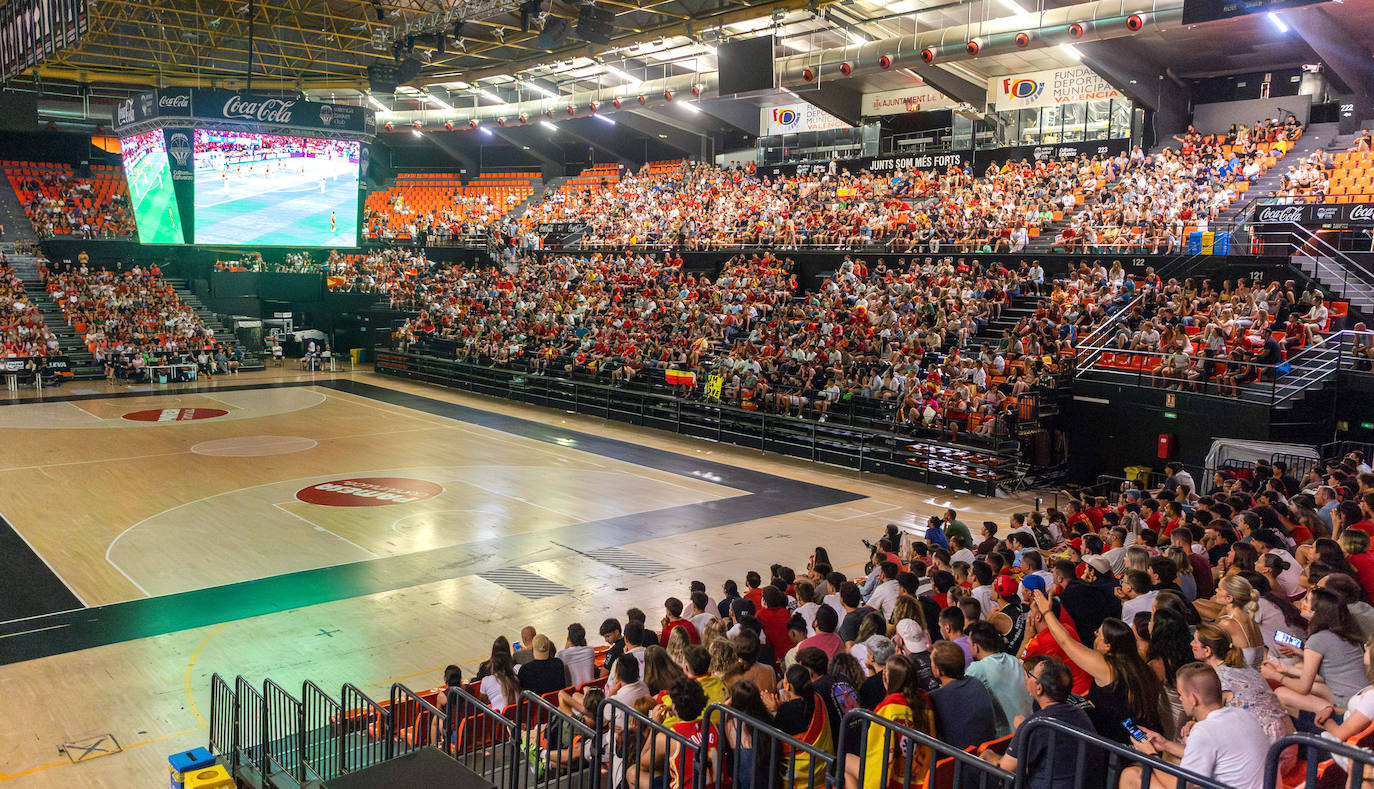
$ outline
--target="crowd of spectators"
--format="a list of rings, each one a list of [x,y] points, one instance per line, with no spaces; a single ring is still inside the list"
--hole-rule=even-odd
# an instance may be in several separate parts
[[[951,166],[943,171],[899,170],[887,175],[838,169],[836,164],[797,175],[765,175],[752,166],[723,167],[685,162],[676,170],[649,169],[578,189],[551,192],[521,215],[513,243],[529,247],[540,243],[535,229],[544,224],[572,222],[586,225],[579,244],[582,248],[617,249],[633,246],[664,246],[689,250],[760,246],[785,250],[807,247],[878,250],[899,253],[1017,253],[1052,224],[1058,228],[1049,244],[1064,253],[1170,253],[1181,249],[1189,229],[1203,229],[1301,135],[1302,127],[1292,118],[1283,123],[1265,122],[1227,138],[1189,133],[1180,137],[1181,146],[1149,155],[1138,147],[1130,152],[1057,160],[993,162],[976,178],[970,166]]]
[[[83,238],[119,238],[133,236],[135,227],[133,215],[124,189],[105,186],[101,180],[79,178],[70,172],[52,169],[37,175],[25,176],[14,181],[16,194],[40,238],[49,238],[60,235],[71,235]]]
[[[972,259],[901,258],[869,264],[848,257],[811,292],[799,292],[792,260],[784,255],[742,254],[726,263],[717,277],[685,270],[672,254],[622,252],[522,258],[507,267],[444,267],[392,277],[388,285],[392,308],[415,311],[397,334],[402,349],[429,339],[450,340],[460,361],[522,368],[544,374],[588,376],[613,384],[640,383],[667,370],[682,372],[680,394],[692,395],[711,373],[722,376],[722,402],[825,420],[832,408],[856,398],[891,404],[897,421],[939,429],[990,432],[1021,395],[1044,385],[1072,344],[1072,322],[1058,309],[1025,319],[998,338],[982,334],[1014,296],[1042,291],[1060,303],[1061,286],[1046,289],[1043,270],[1029,261],[1013,269]],[[395,255],[391,266],[408,265]]]
[[[83,264],[44,264],[40,269],[46,289],[74,329],[83,336],[87,345],[98,361],[127,358],[132,366],[134,358],[162,358],[169,354],[195,354],[203,350],[214,353],[217,345],[212,332],[199,319],[193,309],[180,299],[173,288],[162,279],[160,269],[155,265],[145,268],[136,266],[126,271],[93,269]]]
[[[1315,286],[1299,287],[1294,280],[1264,284],[1244,278],[1218,282],[1203,278],[1161,279],[1150,269],[1139,279],[1127,276],[1117,261],[1110,270],[1097,261],[1090,267],[1084,264],[1071,274],[1069,291],[1091,308],[1081,315],[1083,336],[1096,331],[1092,346],[1120,353],[1127,367],[1152,374],[1156,384],[1172,388],[1237,396],[1243,385],[1282,375],[1279,364],[1333,330],[1332,320],[1345,313],[1345,302],[1330,302]],[[1354,354],[1368,358],[1367,340],[1356,339]],[[1363,323],[1351,328],[1363,332]]]
[[[820,546],[797,568],[779,563],[739,579],[696,582],[664,602],[661,618],[635,607],[596,628],[607,647],[599,660],[581,622],[562,630],[525,628],[515,646],[500,636],[467,687],[498,712],[527,690],[556,699],[565,713],[586,718],[607,698],[644,713],[709,749],[711,768],[744,785],[764,786],[772,769],[790,785],[807,780],[797,759],[770,759],[765,730],[702,730],[702,709],[718,702],[831,754],[844,739],[850,761],[839,766],[849,787],[880,787],[876,767],[886,760],[894,774],[923,776],[933,757],[926,746],[842,725],[845,712],[857,708],[936,737],[957,749],[981,745],[985,759],[1029,774],[1031,786],[1072,786],[1074,744],[1060,740],[1054,761],[1048,735],[1029,743],[1020,733],[1026,722],[1048,717],[1085,732],[1162,758],[1238,789],[1263,787],[1266,752],[1277,739],[1300,728],[1345,741],[1368,738],[1374,721],[1374,560],[1374,474],[1360,452],[1317,464],[1299,480],[1283,463],[1262,463],[1240,475],[1221,474],[1201,486],[1177,464],[1157,489],[1126,486],[1111,499],[1096,495],[1073,496],[1065,509],[1016,514],[1008,523],[984,522],[975,534],[953,509],[930,518],[922,537],[907,537],[894,525],[872,546],[864,577],[846,575]],[[614,785],[646,786],[664,776],[663,749],[642,736],[606,749]],[[531,762],[567,765],[592,758],[592,743],[550,745],[525,750]],[[1105,766],[1104,753],[1090,747],[1079,766],[1095,777]],[[1279,769],[1289,769],[1297,757],[1295,745],[1280,754]],[[1123,786],[1139,786],[1138,767],[1123,774]],[[461,667],[451,666],[445,682],[461,685]],[[629,740],[618,723],[610,736]]]
[[[215,271],[234,272],[299,273],[314,273],[322,270],[326,264],[315,260],[310,251],[304,251],[293,253],[287,253],[281,262],[267,262],[260,252],[246,252],[238,260],[216,260]],[[332,252],[330,257],[337,257]]]
[[[388,295],[398,292],[407,292],[434,269],[435,264],[427,259],[423,250],[414,251],[401,248],[389,248],[371,251],[363,254],[342,254],[332,250],[324,262],[328,289],[335,291],[369,293]]]
[[[44,323],[40,308],[27,297],[23,282],[9,266],[0,262],[0,357],[16,358],[43,356],[57,353],[59,340]]]

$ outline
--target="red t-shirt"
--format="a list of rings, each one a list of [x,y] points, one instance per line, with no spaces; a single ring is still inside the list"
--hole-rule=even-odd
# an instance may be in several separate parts
[[[700,643],[700,638],[695,627],[690,621],[683,619],[677,619],[669,622],[663,629],[660,634],[660,645],[666,648],[673,629],[677,628],[681,628],[686,632],[690,643],[695,644]]]
[[[1365,533],[1374,537],[1374,521],[1366,519],[1346,526],[1347,529],[1353,529],[1365,532]]]
[[[776,608],[761,608],[756,611],[756,615],[763,627],[768,643],[773,646],[774,654],[779,657],[785,655],[794,645],[788,635],[787,624],[790,618],[790,611],[785,606]]]
[[[1054,639],[1049,631],[1045,630],[1030,638],[1026,643],[1019,657],[1023,660],[1033,655],[1046,655],[1054,657],[1064,662],[1070,670],[1073,680],[1072,689],[1075,694],[1087,695],[1093,681],[1091,676],[1070,659]],[[1068,632],[1076,639],[1078,638],[1075,627],[1060,620]]]
[[[1374,600],[1374,553],[1367,552],[1359,554],[1348,556],[1347,560],[1356,571],[1358,579],[1369,597]]]

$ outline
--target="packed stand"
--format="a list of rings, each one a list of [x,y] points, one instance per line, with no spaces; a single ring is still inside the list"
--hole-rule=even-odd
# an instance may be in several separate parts
[[[883,725],[902,725],[1028,777],[1030,786],[1069,787],[1081,772],[1090,787],[1106,785],[1107,753],[1091,746],[1077,760],[1074,742],[1059,734],[1022,735],[1027,723],[1047,717],[1088,735],[1148,754],[1237,789],[1264,787],[1266,755],[1279,738],[1301,730],[1366,748],[1374,738],[1374,585],[1374,476],[1361,451],[1314,466],[1299,480],[1277,461],[1197,483],[1180,465],[1168,466],[1161,486],[1147,490],[1128,484],[1111,497],[1069,494],[1066,509],[1023,513],[970,528],[952,508],[928,519],[924,528],[891,526],[870,548],[863,576],[838,571],[825,547],[816,547],[800,568],[777,563],[739,579],[696,580],[651,613],[637,607],[596,625],[604,646],[591,647],[584,622],[524,628],[516,645],[501,636],[466,685],[461,666],[450,666],[444,680],[511,718],[522,691],[540,695],[586,726],[613,714],[603,745],[525,734],[523,754],[537,774],[580,764],[610,771],[612,786],[691,786],[664,758],[663,738],[621,709],[630,708],[708,752],[704,763],[722,785],[821,785],[822,777],[795,753],[848,754],[835,771],[847,787],[881,787],[881,768],[921,781],[941,754],[911,738],[884,736]],[[769,754],[770,729],[755,728],[750,718],[797,739],[809,750]],[[1298,747],[1290,745],[1278,754],[1279,772],[1301,781]],[[1345,763],[1320,766],[1329,786],[1343,785]],[[1140,766],[1126,766],[1119,786],[1140,786]],[[723,704],[733,717],[702,717],[707,704]],[[878,721],[866,724],[845,715],[856,708],[871,711]],[[1173,787],[1172,776],[1155,772],[1154,780]]]
[[[154,367],[175,368],[176,372],[193,369],[204,375],[236,372],[242,360],[242,349],[226,347],[215,340],[213,332],[202,323],[192,308],[179,299],[174,288],[163,280],[158,266],[135,267],[127,271],[92,269],[85,265],[45,264],[40,269],[46,289],[73,328],[83,339],[98,363],[105,365],[107,379],[146,380]]]
[[[321,271],[327,264],[315,261],[310,251],[304,251],[297,253],[287,253],[281,262],[267,262],[259,252],[246,252],[238,260],[216,260],[214,271],[229,272],[290,273],[313,273]]]
[[[58,340],[44,323],[40,308],[27,297],[23,282],[9,266],[0,262],[0,357],[11,358],[38,357],[58,353]]]
[[[134,221],[121,169],[93,165],[91,178],[78,178],[70,166],[50,163],[8,162],[4,166],[11,188],[40,238],[70,235],[89,239],[130,237],[134,235]]]
[[[850,402],[887,405],[890,420],[955,436],[962,430],[986,436],[1018,418],[1018,399],[1048,384],[1070,344],[1048,318],[1027,322],[1016,334],[985,343],[979,334],[1013,297],[1041,289],[1045,272],[1035,263],[1014,270],[973,260],[900,258],[868,264],[847,258],[813,293],[799,293],[791,258],[768,255],[740,255],[727,262],[717,278],[682,270],[682,261],[670,254],[626,253],[521,258],[516,266],[475,268],[406,269],[388,282],[392,308],[417,311],[397,333],[402,350],[422,341],[448,341],[457,360],[555,375],[587,377],[611,384],[664,384],[682,396],[698,396],[709,375],[721,375],[721,402],[823,421]],[[408,265],[397,258],[391,269]]]
[[[405,291],[431,272],[435,262],[427,260],[423,250],[414,251],[397,248],[370,251],[365,254],[341,254],[333,250],[324,262],[327,288],[332,291],[366,293],[375,293],[385,295]]]
[[[1292,356],[1331,333],[1348,316],[1349,302],[1330,300],[1314,286],[1299,287],[1294,280],[1261,284],[1244,278],[1219,282],[1204,278],[1162,279],[1149,267],[1141,277],[1128,276],[1118,260],[1108,268],[1096,260],[1092,265],[1081,264],[1051,293],[1040,309],[1065,317],[1077,338],[1093,335],[1092,346],[1104,352],[1096,358],[1097,365],[1147,374],[1154,385],[1238,397],[1244,385],[1283,376],[1281,365]],[[1351,352],[1369,359],[1369,351],[1357,338]],[[1363,323],[1352,328],[1363,331]]]

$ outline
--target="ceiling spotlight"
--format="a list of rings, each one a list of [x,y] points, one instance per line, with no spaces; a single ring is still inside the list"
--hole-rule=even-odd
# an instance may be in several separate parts
[[[453,131],[453,125],[452,121],[447,121],[443,124],[446,131]]]
[[[522,112],[519,116],[519,120],[522,125],[528,124],[528,116]]]

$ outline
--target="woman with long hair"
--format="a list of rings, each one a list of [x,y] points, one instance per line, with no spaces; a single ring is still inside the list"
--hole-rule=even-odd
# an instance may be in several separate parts
[[[473,681],[479,681],[492,673],[491,665],[492,660],[498,653],[502,653],[508,658],[512,658],[512,651],[510,642],[504,635],[496,637],[493,642],[489,659],[481,663],[475,676]]]
[[[1218,569],[1224,569],[1224,576],[1244,571],[1256,571],[1259,557],[1258,551],[1252,544],[1243,542],[1232,542],[1230,553],[1218,563]]]
[[[1229,704],[1248,710],[1253,713],[1272,742],[1295,731],[1294,724],[1282,704],[1260,672],[1247,665],[1240,649],[1235,646],[1225,631],[1216,625],[1204,624],[1196,630],[1191,646],[1194,658],[1212,667],[1219,677],[1223,691],[1230,694]],[[1296,746],[1285,750],[1281,758],[1287,765],[1296,759]]]
[[[1105,618],[1098,630],[1093,647],[1087,647],[1065,628],[1053,612],[1051,602],[1042,592],[1036,591],[1032,602],[1041,612],[1043,622],[1066,657],[1094,679],[1085,697],[1094,705],[1088,713],[1098,733],[1102,736],[1127,745],[1128,735],[1120,723],[1128,717],[1147,728],[1163,732],[1159,707],[1161,687],[1158,677],[1139,655],[1134,634],[1130,627],[1118,618]]]
[[[673,660],[668,650],[662,647],[655,645],[646,648],[643,669],[643,679],[651,695],[668,691],[677,679],[686,675],[678,663]]]
[[[1176,673],[1181,667],[1193,661],[1191,633],[1185,621],[1174,609],[1164,607],[1154,610],[1150,623],[1148,643],[1144,657],[1147,664],[1160,681],[1163,692],[1161,711],[1165,727],[1163,731],[1166,737],[1175,737],[1187,719],[1180,697],[1175,688]]]
[[[1195,607],[1205,617],[1211,620],[1226,633],[1231,642],[1241,651],[1246,665],[1257,669],[1263,660],[1266,649],[1263,633],[1255,619],[1261,609],[1259,596],[1249,582],[1241,575],[1230,575],[1222,578],[1212,599],[1196,601]]]
[[[893,784],[904,784],[909,775],[913,784],[928,776],[932,751],[913,742],[903,743],[903,738],[889,734],[881,724],[869,723],[865,751],[848,755],[844,766],[846,789],[882,789]],[[919,687],[911,662],[904,656],[894,655],[880,668],[886,695],[873,711],[876,715],[898,725],[908,727],[932,736],[936,735],[934,709],[928,693]]]
[[[731,716],[725,719],[723,731],[726,748],[722,756],[728,772],[734,779],[736,785],[743,789],[767,785],[767,759],[758,760],[759,741],[755,728],[746,724],[737,717]],[[753,719],[769,725],[773,724],[773,717],[765,702],[757,685],[750,680],[739,680],[731,686],[727,702],[728,706]]]
[[[1171,546],[1165,550],[1164,555],[1172,561],[1178,571],[1176,580],[1186,600],[1190,602],[1197,599],[1198,595],[1197,584],[1193,574],[1193,566],[1184,549],[1178,546]]]
[[[1348,700],[1346,712],[1340,722],[1333,720],[1334,708],[1326,707],[1316,713],[1315,724],[1323,730],[1323,736],[1337,740],[1346,741],[1370,727],[1374,722],[1374,641],[1370,641],[1364,648],[1363,661],[1363,668],[1367,685]]]
[[[490,673],[479,682],[479,694],[493,711],[499,712],[519,699],[521,688],[514,672],[513,660],[509,655],[502,652],[494,651],[490,660]]]
[[[1318,712],[1329,706],[1346,707],[1350,698],[1363,689],[1366,683],[1363,671],[1364,634],[1339,596],[1323,587],[1311,591],[1312,611],[1308,636],[1302,648],[1302,662],[1295,668],[1289,668],[1271,660],[1266,660],[1260,669],[1267,680],[1279,683],[1276,694],[1290,710]]]
[[[786,671],[780,686],[780,693],[770,702],[775,705],[774,724],[778,729],[819,750],[833,753],[835,749],[835,738],[830,726],[827,710],[823,699],[813,687],[809,669],[800,665],[793,665]],[[786,785],[802,788],[821,786],[824,782],[825,762],[811,760],[808,751],[774,747],[765,760],[785,769]]]
[[[1278,644],[1274,639],[1275,633],[1280,630],[1303,638],[1307,632],[1307,620],[1285,595],[1275,590],[1264,576],[1256,572],[1243,572],[1238,575],[1248,581],[1258,597],[1259,608],[1254,620],[1259,627],[1270,656],[1279,656]]]

